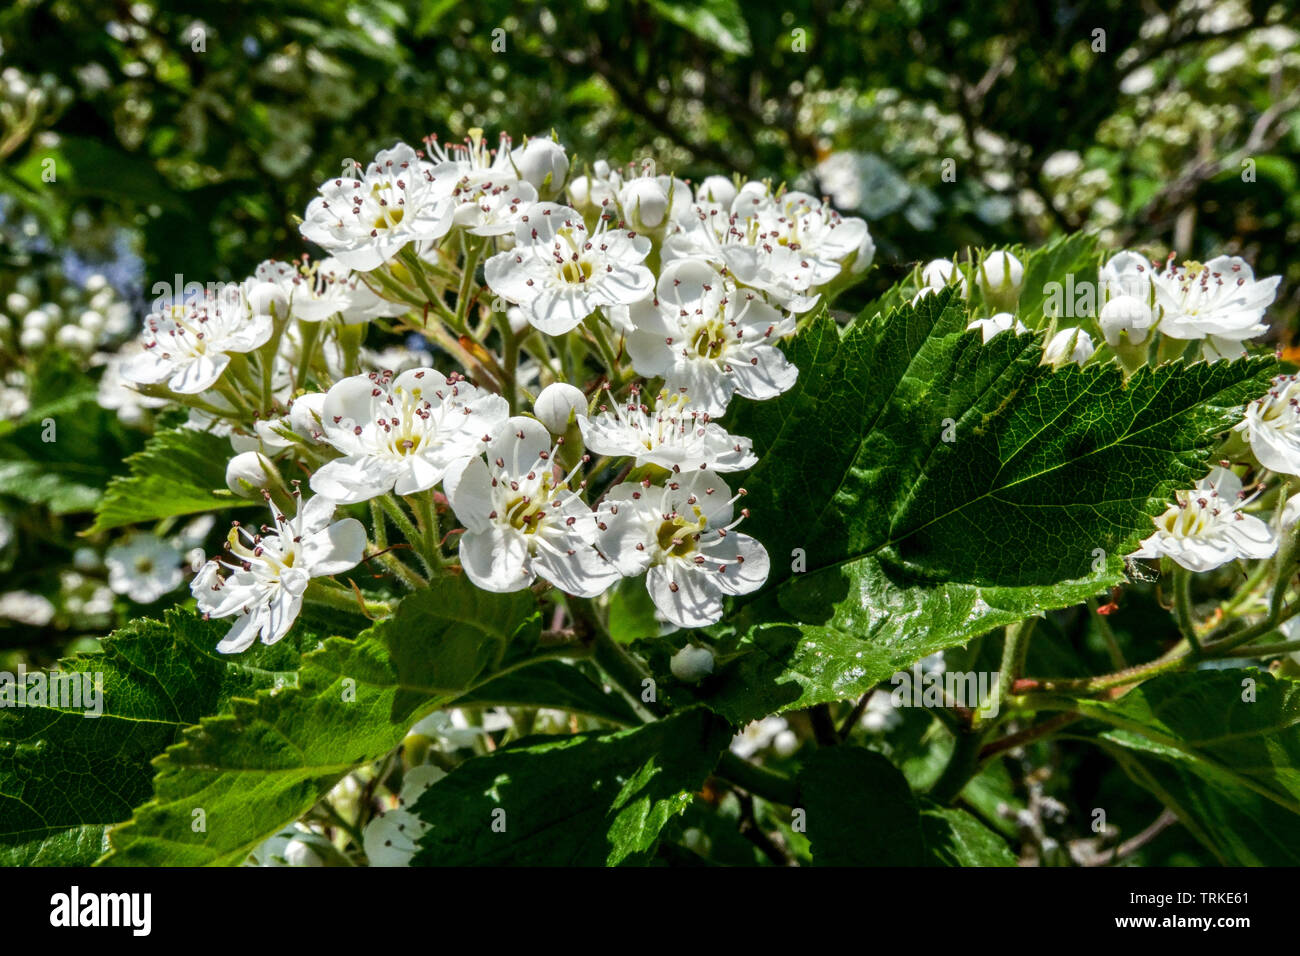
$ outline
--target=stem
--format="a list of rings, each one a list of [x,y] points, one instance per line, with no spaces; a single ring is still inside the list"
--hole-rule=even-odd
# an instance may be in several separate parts
[[[502,341],[504,368],[504,379],[502,383],[502,390],[509,404],[509,411],[512,416],[517,413],[518,403],[518,388],[516,383],[518,359],[520,348],[520,337],[515,335],[509,324],[507,316],[503,313],[496,313],[498,328]]]
[[[294,379],[295,388],[305,390],[307,386],[307,379],[316,348],[320,330],[320,323],[314,322],[300,322],[299,326],[301,337],[301,349]]]
[[[352,613],[364,612],[367,617],[380,617],[392,613],[392,607],[387,603],[366,600],[362,602],[355,593],[327,583],[322,579],[312,579],[304,595],[306,601]]]
[[[929,796],[937,802],[945,804],[949,803],[959,795],[978,769],[984,734],[978,730],[970,730],[955,734],[954,747],[948,762],[939,778],[929,791]]]
[[[1180,630],[1190,646],[1191,650],[1190,655],[1192,659],[1198,659],[1202,654],[1202,649],[1196,634],[1196,628],[1192,610],[1191,591],[1191,573],[1179,564],[1174,570],[1174,582],[1175,614]]]
[[[1105,615],[1099,613],[1099,604],[1095,598],[1089,598],[1087,602],[1088,611],[1095,619],[1106,646],[1113,667],[1118,670],[1129,666],[1123,654],[1109,621]]]
[[[586,327],[597,347],[605,364],[611,378],[618,377],[620,367],[615,354],[606,334],[600,319],[593,319]]]
[[[728,750],[723,752],[715,770],[716,776],[772,803],[796,808],[800,802],[799,786],[796,781],[784,775],[749,762]]]
[[[390,492],[378,497],[380,505],[396,527],[413,549],[428,573],[433,574],[436,566],[423,552],[422,544],[423,538],[416,526],[406,515]]]
[[[647,702],[641,698],[645,680],[652,679],[635,658],[613,640],[602,628],[596,627],[594,638],[594,661],[631,700],[655,716],[660,716],[666,712],[666,708],[656,700]]]
[[[467,328],[466,320],[471,299],[470,288],[475,282],[476,269],[483,250],[489,240],[485,238],[480,240],[471,239],[466,235],[466,257],[458,293],[456,313],[455,312],[456,324],[452,327],[463,330]]]
[[[1000,713],[1003,704],[1024,671],[1029,642],[1037,623],[1037,618],[1032,617],[1006,627],[1001,665],[996,692],[997,706]]]
[[[425,562],[431,573],[434,567],[441,567],[443,563],[438,533],[439,527],[433,501],[433,489],[407,497],[408,502],[412,503],[419,520],[421,535],[422,549],[427,560]]]

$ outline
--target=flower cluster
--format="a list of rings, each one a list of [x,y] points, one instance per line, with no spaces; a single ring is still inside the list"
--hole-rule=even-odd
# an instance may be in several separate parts
[[[720,620],[727,597],[753,592],[767,579],[769,560],[762,544],[742,531],[744,489],[721,477],[755,465],[753,443],[717,423],[735,397],[765,401],[791,388],[799,373],[779,347],[822,298],[850,284],[869,267],[875,248],[866,224],[805,193],[713,175],[696,186],[644,163],[619,172],[601,160],[576,176],[564,147],[548,138],[489,141],[476,130],[462,144],[397,145],[323,183],[303,216],[300,234],[324,256],[261,263],[247,279],[158,297],[138,339],[111,371],[144,401],[188,407],[188,427],[230,438],[226,485],[236,497],[268,499],[275,523],[232,530],[221,557],[203,563],[191,586],[202,613],[235,621],[220,650],[230,652],[282,638],[306,601],[366,602],[362,592],[331,580],[365,560],[380,593],[419,586],[438,574],[462,574],[485,591],[556,590],[572,600],[597,599],[625,579],[641,579],[665,626],[698,627]],[[174,567],[143,547],[138,558]]]

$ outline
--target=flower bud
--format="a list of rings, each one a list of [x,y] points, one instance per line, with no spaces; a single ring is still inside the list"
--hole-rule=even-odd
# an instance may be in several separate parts
[[[1093,355],[1095,348],[1090,335],[1078,326],[1061,330],[1045,345],[1043,363],[1058,368],[1072,361],[1081,366]]]
[[[1155,323],[1155,316],[1152,309],[1143,301],[1131,295],[1117,295],[1103,306],[1098,317],[1098,322],[1106,342],[1113,348],[1122,344],[1141,345],[1146,339],[1149,331]]]
[[[714,655],[708,647],[687,645],[673,655],[670,661],[670,670],[675,677],[684,682],[695,684],[713,672],[714,664]]]
[[[87,353],[93,350],[95,342],[95,336],[90,332],[77,325],[70,324],[59,327],[55,335],[55,341],[58,346],[73,352],[82,352]]]
[[[105,317],[99,312],[93,309],[89,309],[82,312],[78,320],[78,325],[89,333],[96,336],[103,332],[106,324]]]
[[[544,388],[538,396],[534,404],[534,414],[552,434],[563,435],[571,421],[579,417],[585,417],[588,409],[587,400],[581,390],[567,383],[557,382]]]
[[[244,451],[231,458],[226,470],[226,483],[231,492],[241,497],[250,498],[256,497],[258,491],[279,484],[278,470],[266,457],[255,451]]]
[[[666,190],[656,179],[646,178],[637,178],[628,182],[620,192],[619,201],[624,213],[625,222],[633,229],[640,232],[652,231],[663,225],[669,210],[669,198]]]
[[[253,315],[273,315],[278,318],[287,317],[289,305],[289,297],[283,288],[273,283],[263,281],[254,283],[247,293],[247,300]]]
[[[511,161],[519,177],[535,187],[541,200],[548,201],[557,197],[564,188],[570,166],[564,147],[550,139],[540,137],[527,140],[525,144],[511,152]]]
[[[55,323],[55,319],[48,309],[33,309],[24,316],[23,323],[24,329],[35,329],[44,333],[49,331]]]
[[[325,397],[324,393],[307,393],[295,398],[290,406],[288,418],[290,426],[295,433],[310,440],[322,431],[322,414]]]
[[[28,327],[24,327],[19,338],[19,343],[22,348],[29,351],[39,349],[43,347],[47,344],[47,337],[45,332],[42,328]]]
[[[987,254],[980,263],[976,277],[977,283],[985,298],[992,303],[1007,309],[1012,309],[1017,301],[1024,278],[1024,267],[1012,253],[996,250]]]
[[[702,181],[696,191],[696,198],[699,203],[714,203],[729,209],[737,194],[736,187],[730,178],[719,175],[712,175]]]
[[[926,264],[921,271],[922,290],[927,289],[939,290],[950,284],[955,284],[959,290],[959,294],[964,298],[967,294],[967,285],[965,277],[952,261],[945,259],[935,259]]]

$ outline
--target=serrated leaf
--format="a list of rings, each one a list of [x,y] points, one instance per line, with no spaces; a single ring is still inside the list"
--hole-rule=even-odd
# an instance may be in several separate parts
[[[607,734],[591,733],[553,738],[529,738],[486,756],[471,759],[424,792],[412,809],[432,827],[422,838],[412,865],[614,865],[644,861],[654,848],[664,826],[688,806],[731,738],[730,726],[703,709],[693,709],[645,726]]]
[[[1044,246],[1029,253],[1024,264],[1024,277],[1016,311],[1017,318],[1031,329],[1042,328],[1051,317],[1044,314],[1044,307],[1051,293],[1048,286],[1052,283],[1059,283],[1064,289],[1069,275],[1074,275],[1073,285],[1077,287],[1084,282],[1096,283],[1098,276],[1098,257],[1096,237],[1082,233],[1074,233],[1055,238]]]
[[[228,624],[202,621],[189,612],[169,611],[164,621],[136,620],[105,640],[101,652],[60,662],[59,673],[82,680],[77,693],[93,692],[94,674],[102,675],[102,716],[86,718],[84,709],[55,706],[49,697],[43,706],[0,707],[0,864],[90,864],[101,854],[103,826],[128,820],[134,807],[149,796],[152,776],[151,760],[179,738],[181,729],[223,709],[230,699],[292,679],[298,656],[290,640],[270,648],[261,647],[235,660],[214,651]],[[72,704],[71,684],[59,703]],[[90,687],[81,676],[90,675]]]
[[[913,794],[903,774],[886,757],[869,750],[844,746],[818,750],[808,759],[799,776],[802,809],[806,811],[806,828],[816,866],[1015,866],[1015,859],[1001,838],[963,810],[936,807]]]
[[[97,508],[91,533],[162,518],[246,506],[248,502],[229,494],[225,484],[225,469],[231,453],[228,439],[210,433],[188,428],[173,428],[155,434],[143,450],[127,460],[131,474],[115,478],[108,486]]]
[[[1112,364],[1054,370],[1040,364],[1041,348],[1035,336],[1002,333],[986,344],[965,329],[967,315],[950,289],[884,316],[862,316],[843,334],[825,317],[812,323],[787,349],[801,376],[793,389],[775,401],[742,405],[731,429],[751,436],[762,457],[747,479],[748,532],[763,542],[773,559],[768,586],[730,621],[767,660],[740,658],[714,680],[722,696],[710,702],[738,721],[764,715],[775,700],[800,706],[859,693],[908,662],[1034,613],[1079,602],[1123,579],[1124,561],[1174,492],[1204,476],[1215,437],[1233,425],[1243,403],[1264,391],[1277,365],[1270,358],[1143,369],[1126,381]]]
[[[153,799],[138,808],[130,822],[110,831],[112,850],[101,862],[111,865],[237,865],[258,844],[307,812],[343,775],[390,752],[417,720],[486,680],[508,642],[534,643],[541,627],[532,593],[494,594],[478,590],[461,577],[447,577],[407,597],[393,614],[352,640],[332,638],[303,658],[296,686],[234,702],[230,714],[204,720],[158,760]],[[206,829],[196,832],[191,826],[196,807],[204,810]]]
[[[1223,864],[1234,865],[1296,865],[1300,860],[1300,722],[1300,683],[1255,670],[1226,670],[1168,674],[1146,682],[1114,701],[1079,700],[1077,710],[1108,725],[1093,739],[1115,756],[1134,781],[1152,791]],[[1243,700],[1244,681],[1253,682],[1254,700]]]

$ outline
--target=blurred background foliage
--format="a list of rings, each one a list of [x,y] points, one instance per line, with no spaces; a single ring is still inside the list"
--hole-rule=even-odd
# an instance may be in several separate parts
[[[1237,0],[1161,3],[1126,0],[958,5],[917,0],[791,0],[783,10],[731,0],[586,0],[576,3],[337,0],[242,2],[16,0],[0,16],[7,104],[4,114],[5,259],[11,264],[68,245],[90,260],[138,256],[137,281],[239,279],[263,258],[301,252],[294,221],[321,180],[397,139],[462,138],[472,126],[519,136],[554,131],[582,161],[657,158],[661,169],[692,179],[723,170],[799,184],[868,219],[881,253],[868,296],[920,261],[972,244],[1035,242],[1071,229],[1101,232],[1104,242],[1194,258],[1235,251],[1255,263],[1257,272],[1288,274],[1276,315],[1296,315],[1300,261],[1286,261],[1299,236],[1300,46],[1285,4]]]

